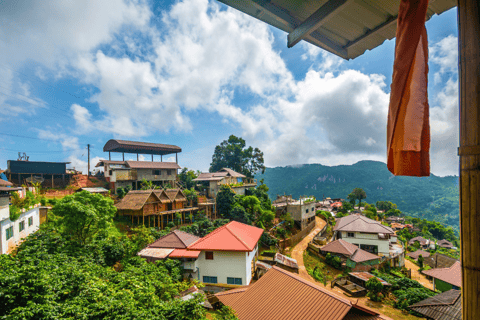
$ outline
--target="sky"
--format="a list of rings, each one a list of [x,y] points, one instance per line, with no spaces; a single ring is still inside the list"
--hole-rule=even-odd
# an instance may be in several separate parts
[[[395,43],[393,39],[353,60],[347,61],[303,41],[289,50],[286,33],[213,0],[153,1],[79,1],[21,1],[8,0],[0,2],[0,168],[5,170],[8,160],[16,160],[19,152],[25,152],[31,161],[69,161],[73,167],[86,173],[87,161],[86,146],[90,143],[92,168],[101,159],[108,159],[102,148],[109,139],[117,139],[172,144],[183,148],[178,158],[180,166],[207,172],[215,146],[233,134],[246,139],[246,144],[263,150],[266,167],[319,163],[326,165],[352,164],[362,160],[386,161],[386,127]],[[457,14],[454,8],[438,16],[433,16],[426,24],[429,43],[429,93],[431,137],[431,172],[439,176],[458,175],[458,70]],[[121,154],[112,154],[112,160],[121,160]],[[125,155],[126,159],[136,160],[136,155]],[[173,157],[165,156],[163,161],[175,161]]]

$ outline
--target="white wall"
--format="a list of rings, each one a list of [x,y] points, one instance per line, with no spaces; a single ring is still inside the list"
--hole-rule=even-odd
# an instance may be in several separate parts
[[[199,256],[197,263],[200,279],[203,283],[203,276],[217,276],[217,284],[227,284],[227,277],[242,278],[242,285],[248,285],[251,279],[247,278],[247,274],[251,272],[251,265],[250,267],[251,260],[247,264],[247,256],[245,252],[221,251],[213,251],[213,260],[205,260],[205,251],[202,251]]]
[[[251,265],[252,267],[252,262],[254,259],[256,255],[258,248],[258,243],[254,250],[245,253],[246,257],[246,277],[247,281],[246,284],[247,286],[250,282],[252,277],[252,270]]]
[[[388,239],[384,240],[379,240],[377,234],[371,234],[375,236],[375,237],[365,236],[368,234],[362,233],[358,233],[356,232],[354,233],[355,237],[353,238],[347,237],[347,232],[342,232],[342,240],[344,240],[350,243],[360,245],[358,244],[371,245],[376,245],[378,248],[378,253],[380,253],[384,255],[389,256],[389,241]],[[377,239],[375,239],[376,236]]]
[[[8,218],[0,221],[0,241],[1,245],[0,252],[2,254],[8,253],[20,243],[22,238],[26,237],[30,234],[38,230],[40,223],[39,207],[37,207],[25,212],[21,214],[19,218],[13,222]],[[11,226],[13,226],[13,237],[6,241],[6,230]],[[19,225],[23,220],[25,223],[25,228],[21,233],[19,230]],[[28,226],[28,218],[33,217],[33,224],[30,226]],[[7,210],[8,213],[8,207]]]

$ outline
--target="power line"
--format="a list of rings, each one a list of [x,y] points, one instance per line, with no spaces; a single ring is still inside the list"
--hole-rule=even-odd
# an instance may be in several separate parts
[[[31,137],[19,135],[5,133],[1,133],[0,131],[0,135],[2,135],[14,137],[30,139],[39,140],[55,142],[59,143],[59,140],[47,139],[43,138]]]

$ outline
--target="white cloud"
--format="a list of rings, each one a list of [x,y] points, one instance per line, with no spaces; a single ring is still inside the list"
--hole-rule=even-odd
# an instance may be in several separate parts
[[[439,71],[434,74],[434,83],[437,84],[442,81],[442,75],[447,74],[450,76],[458,74],[458,42],[457,37],[450,35],[435,43],[429,47],[429,57],[431,62],[439,66]]]

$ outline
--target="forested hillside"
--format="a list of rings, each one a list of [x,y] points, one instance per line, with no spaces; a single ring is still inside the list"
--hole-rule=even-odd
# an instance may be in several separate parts
[[[255,175],[256,180],[264,179],[265,184],[270,188],[269,195],[272,200],[276,198],[277,194],[290,194],[296,198],[302,195],[312,195],[319,199],[326,197],[346,199],[347,195],[356,187],[362,188],[367,194],[366,202],[371,203],[378,201],[390,201],[397,204],[398,208],[406,214],[417,217],[439,222],[453,227],[458,231],[459,223],[459,200],[458,177],[454,176],[440,177],[433,175],[429,177],[395,177],[389,172],[385,163],[374,161],[361,161],[352,165],[330,166],[324,166],[320,164],[267,168],[264,174]]]

